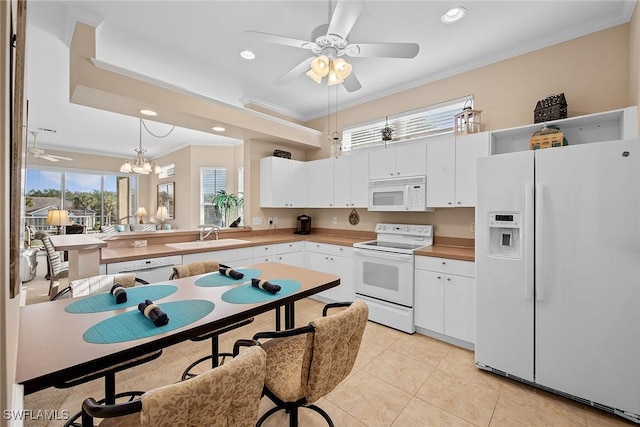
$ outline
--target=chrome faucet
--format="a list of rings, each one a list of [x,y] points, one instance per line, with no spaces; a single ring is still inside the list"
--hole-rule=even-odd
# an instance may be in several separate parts
[[[199,226],[199,240],[202,240],[201,241],[205,239],[213,232],[215,233],[215,240],[219,240],[219,233],[220,229],[218,226],[214,225],[210,226],[206,225],[203,225]]]

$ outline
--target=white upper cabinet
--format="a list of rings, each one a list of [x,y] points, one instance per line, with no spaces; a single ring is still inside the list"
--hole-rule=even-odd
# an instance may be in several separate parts
[[[452,135],[444,135],[431,138],[427,144],[427,206],[432,207],[454,207],[455,178],[455,137]]]
[[[301,207],[303,204],[302,196],[303,184],[303,162],[277,157],[268,157],[260,159],[260,207]]]
[[[309,161],[304,164],[304,194],[305,198],[304,203],[305,207],[312,208],[321,208],[334,207],[334,160],[333,158]]]
[[[455,207],[475,207],[477,200],[477,160],[482,157],[488,157],[490,141],[488,131],[479,133],[456,137],[455,154]]]
[[[334,207],[358,207],[367,208],[368,202],[369,158],[366,152],[362,153],[354,153],[340,157],[334,161]]]
[[[427,160],[426,143],[422,139],[421,141],[401,144],[397,147],[370,151],[369,161],[369,179],[382,179],[426,175],[427,171]]]
[[[483,132],[464,136],[445,135],[430,139],[427,146],[427,207],[473,207],[476,203],[476,163],[478,158],[489,155],[489,132]]]

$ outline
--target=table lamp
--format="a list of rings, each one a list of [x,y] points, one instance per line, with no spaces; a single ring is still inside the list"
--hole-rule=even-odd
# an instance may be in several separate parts
[[[161,225],[160,229],[163,230],[164,228],[165,223],[165,219],[169,218],[168,208],[165,206],[161,206],[160,208],[159,206],[155,216],[156,218],[161,220]]]
[[[52,209],[48,211],[48,215],[45,221],[45,225],[52,225],[57,226],[57,234],[60,235],[61,233],[61,225],[71,225],[71,221],[69,219],[67,210],[56,209]]]
[[[137,211],[136,211],[135,215],[139,217],[139,224],[143,224],[143,216],[147,216],[148,214],[145,208],[143,207],[138,207]]]

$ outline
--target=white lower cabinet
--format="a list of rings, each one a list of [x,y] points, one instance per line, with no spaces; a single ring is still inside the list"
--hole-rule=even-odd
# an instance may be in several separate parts
[[[325,299],[331,300],[336,302],[351,301],[355,298],[355,293],[353,281],[352,247],[312,242],[306,242],[307,263],[306,264],[307,268],[339,276],[341,281],[340,285],[325,291],[321,292],[316,295]]]
[[[278,262],[291,265],[303,267],[304,266],[303,245],[301,241],[298,242],[264,245],[253,247],[253,263],[272,262]]]
[[[421,256],[416,256],[415,267],[415,304],[414,317],[416,327],[421,328],[459,340],[474,344],[476,339],[476,294],[475,263],[467,261]]]
[[[304,267],[303,241],[296,241],[298,242],[281,243],[277,245],[277,262],[281,263],[300,267]]]

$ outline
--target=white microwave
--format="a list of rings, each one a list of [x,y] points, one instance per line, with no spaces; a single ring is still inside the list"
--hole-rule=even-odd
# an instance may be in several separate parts
[[[426,207],[426,176],[415,176],[417,177],[398,178],[379,180],[373,180],[369,181],[368,211],[427,211],[432,212],[436,209]]]

